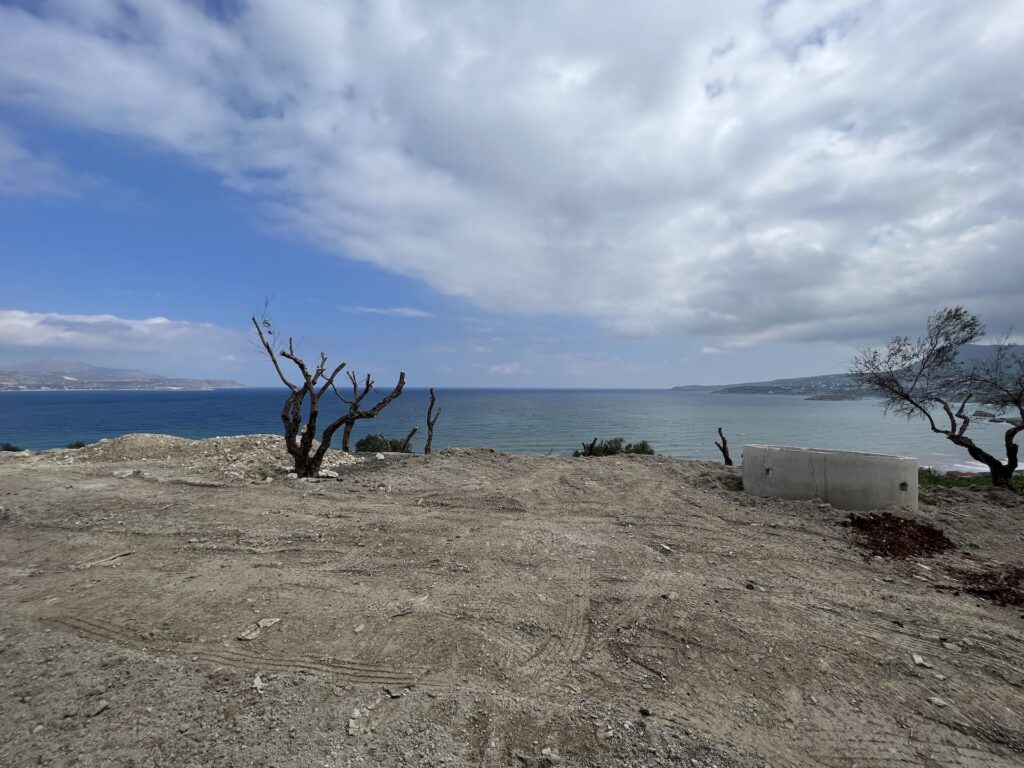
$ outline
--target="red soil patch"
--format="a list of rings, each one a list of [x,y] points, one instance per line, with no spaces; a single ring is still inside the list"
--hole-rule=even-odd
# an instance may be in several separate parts
[[[945,536],[942,530],[933,526],[886,513],[862,515],[851,513],[840,525],[854,529],[853,542],[879,556],[899,559],[918,556],[931,556],[937,553],[956,548],[955,544]]]

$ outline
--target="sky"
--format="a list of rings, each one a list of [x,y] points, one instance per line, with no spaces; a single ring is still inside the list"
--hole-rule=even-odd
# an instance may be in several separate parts
[[[926,317],[945,305],[964,304],[997,333],[1024,325],[1024,0],[770,0],[467,2],[210,0],[0,0],[0,364],[58,357],[177,376],[233,378],[255,386],[275,383],[273,370],[255,347],[249,317],[263,311],[311,357],[321,351],[384,384],[405,370],[411,386],[552,387],[660,387],[762,380],[840,371],[857,349],[921,331]]]

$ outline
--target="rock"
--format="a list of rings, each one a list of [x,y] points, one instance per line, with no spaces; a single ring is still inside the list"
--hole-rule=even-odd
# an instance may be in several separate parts
[[[32,734],[37,734],[44,730],[44,725],[42,724],[37,724],[32,730]]]
[[[925,661],[923,657],[917,654],[912,654],[912,658],[915,665],[929,669],[933,668],[933,665]]]
[[[92,710],[89,715],[91,717],[95,717],[101,714],[106,711],[109,707],[109,703],[105,700],[101,700]]]
[[[116,478],[129,478],[138,475],[142,475],[141,471],[137,470],[116,470],[112,472],[112,476]]]
[[[335,471],[331,470],[321,470],[318,474],[319,478],[335,479],[339,477],[339,473]]]
[[[293,472],[289,472],[287,475],[287,479],[294,480],[296,480],[298,477],[297,473]]]
[[[282,620],[279,618],[263,618],[258,621],[257,624],[260,628],[267,628],[273,626]]]
[[[348,722],[348,733],[351,737],[357,735],[359,731],[357,722],[355,718],[350,718]]]
[[[943,708],[949,704],[941,698],[936,696],[928,697],[928,701],[936,707]]]
[[[256,624],[252,624],[242,630],[236,638],[243,641],[250,641],[259,637],[261,633],[260,627]]]
[[[374,457],[378,460],[385,460],[385,456],[381,453],[377,453]]]
[[[257,691],[257,693],[262,694],[266,686],[260,674],[256,674],[253,681],[252,685],[253,689]]]

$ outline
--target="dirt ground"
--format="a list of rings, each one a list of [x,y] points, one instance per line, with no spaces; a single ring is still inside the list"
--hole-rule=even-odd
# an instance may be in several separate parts
[[[287,480],[285,456],[272,436],[193,441],[151,436],[131,436],[75,450],[0,455],[0,765],[109,766],[776,766],[1024,766],[1024,618],[1021,607],[996,604],[961,591],[953,573],[1024,562],[1024,502],[999,490],[925,489],[917,519],[939,526],[958,548],[930,558],[881,559],[856,546],[844,513],[822,504],[747,498],[735,468],[652,456],[585,458],[511,456],[487,450],[446,450],[428,456],[330,457],[337,478],[316,482]]]

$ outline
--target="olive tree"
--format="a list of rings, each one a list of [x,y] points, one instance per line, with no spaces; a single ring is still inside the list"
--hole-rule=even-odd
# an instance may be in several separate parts
[[[398,383],[392,391],[371,409],[360,409],[361,399],[324,428],[317,445],[316,438],[320,399],[330,389],[341,399],[334,382],[345,367],[345,363],[340,363],[328,372],[327,356],[321,351],[319,361],[311,373],[309,365],[296,352],[293,339],[289,337],[286,345],[278,341],[276,332],[270,320],[253,316],[252,321],[263,349],[271,361],[278,376],[289,390],[280,416],[284,427],[286,449],[294,461],[294,471],[300,477],[317,477],[336,430],[347,425],[350,432],[353,421],[363,418],[371,418],[402,393],[405,383],[405,372],[400,373]],[[297,368],[301,380],[297,383],[290,380],[285,374],[281,363],[282,359],[289,361]],[[372,387],[372,380],[368,376],[365,396]],[[308,411],[303,425],[303,407]]]
[[[973,363],[957,359],[965,346],[981,338],[985,331],[980,319],[961,306],[944,308],[928,318],[925,335],[915,340],[902,336],[894,337],[883,350],[871,349],[861,351],[851,361],[849,371],[859,384],[880,397],[885,411],[924,420],[932,431],[967,451],[971,458],[986,465],[994,485],[1012,489],[1012,477],[1018,465],[1017,435],[1024,429],[1024,357],[1017,346],[1005,338],[993,347],[990,354]],[[966,433],[972,421],[966,409],[972,399],[1002,412],[1015,412],[1020,419],[1011,419],[1009,428],[1004,432],[1005,462],[978,446]]]

